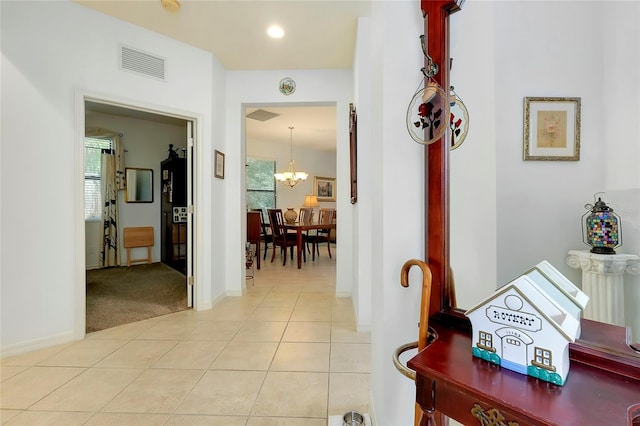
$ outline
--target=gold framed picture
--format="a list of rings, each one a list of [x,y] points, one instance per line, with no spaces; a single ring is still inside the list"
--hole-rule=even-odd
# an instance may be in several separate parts
[[[336,201],[336,179],[334,178],[314,176],[314,181],[313,194],[317,196],[318,201]]]
[[[524,161],[539,160],[580,161],[580,118],[581,98],[575,97],[524,97],[524,153]]]

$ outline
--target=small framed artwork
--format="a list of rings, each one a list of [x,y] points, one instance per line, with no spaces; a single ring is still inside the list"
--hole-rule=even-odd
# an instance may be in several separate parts
[[[314,176],[314,183],[313,194],[317,196],[318,201],[336,201],[336,178],[322,177]]]
[[[581,98],[573,97],[525,97],[524,102],[524,160],[545,160],[578,161],[580,156],[580,118]]]
[[[349,128],[350,152],[350,188],[351,194],[350,200],[351,204],[357,204],[357,117],[356,110],[352,102],[349,106],[350,111]]]
[[[216,178],[224,179],[225,171],[225,154],[217,150],[215,150],[214,159],[214,174]]]

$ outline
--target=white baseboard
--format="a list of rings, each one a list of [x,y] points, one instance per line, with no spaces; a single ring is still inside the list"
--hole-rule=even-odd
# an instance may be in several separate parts
[[[198,303],[194,310],[197,311],[202,311],[212,309],[213,305],[212,301],[203,301],[205,302]]]
[[[76,340],[82,340],[76,338],[73,330],[68,332],[60,333],[55,335],[44,337],[45,338],[34,339],[0,348],[0,358],[4,358],[11,356],[27,353],[32,351],[66,343],[72,342]]]
[[[370,390],[369,393],[369,399],[370,397],[369,404],[369,415],[371,423],[372,426],[376,426],[377,424],[376,418],[374,405],[373,402],[373,396]]]

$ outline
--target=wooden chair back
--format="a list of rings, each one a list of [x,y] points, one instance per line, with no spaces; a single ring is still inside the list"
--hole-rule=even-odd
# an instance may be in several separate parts
[[[283,214],[281,209],[268,209],[267,211],[270,221],[270,225],[272,233],[274,240],[281,239],[285,239],[286,231],[284,227],[284,219]]]
[[[335,210],[333,209],[320,209],[318,222],[324,224],[330,224],[333,222]]]
[[[263,209],[252,209],[249,211],[259,213],[260,217],[261,228],[261,232],[264,240],[265,236],[269,234],[270,236],[270,229],[268,224],[265,220]]]
[[[335,209],[320,209],[318,223],[325,224],[332,224],[334,219]],[[324,228],[318,230],[318,234],[322,234],[327,235],[331,232],[330,228]]]
[[[261,237],[262,230],[260,213],[255,211],[248,211],[247,214],[247,241],[255,244],[259,244]]]
[[[313,208],[306,208],[302,207],[304,208],[300,208],[299,215],[299,220],[300,224],[308,224],[312,223],[313,217]]]

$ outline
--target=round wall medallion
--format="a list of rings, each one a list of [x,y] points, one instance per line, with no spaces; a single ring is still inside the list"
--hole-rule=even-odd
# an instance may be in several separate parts
[[[296,84],[294,80],[288,77],[287,77],[283,79],[282,79],[279,84],[279,89],[282,94],[287,96],[295,92],[296,86]]]

